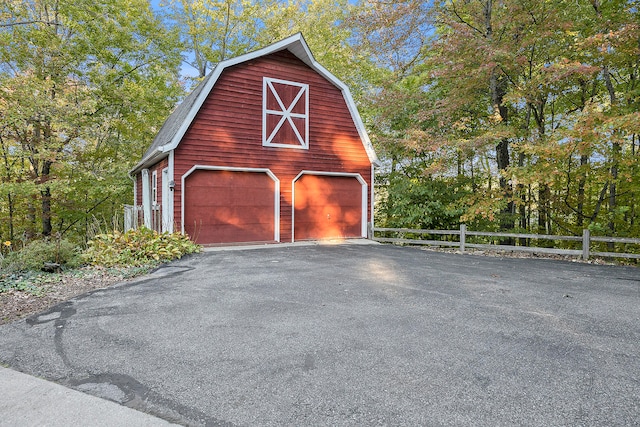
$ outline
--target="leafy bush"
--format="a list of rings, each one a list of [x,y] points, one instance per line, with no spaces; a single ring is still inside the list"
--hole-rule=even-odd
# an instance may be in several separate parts
[[[145,227],[137,230],[130,230],[124,233],[116,231],[112,233],[96,235],[94,239],[89,242],[88,248],[82,256],[87,263],[94,265],[101,265],[106,267],[117,266],[139,266],[169,261],[190,253],[199,252],[200,247],[194,243],[185,235],[178,233],[158,233]]]
[[[402,170],[396,171],[385,177],[378,177],[378,179],[386,178],[386,183],[378,186],[382,191],[377,192],[382,197],[376,209],[376,223],[383,227],[398,228],[439,229],[457,229],[460,224],[460,218],[465,210],[461,203],[464,197],[470,197],[464,177],[450,177],[436,180],[423,172],[430,166],[424,162],[416,162],[415,164],[405,165]]]
[[[72,243],[65,239],[47,239],[29,242],[22,250],[8,252],[2,260],[1,265],[4,271],[38,271],[42,269],[45,263],[54,263],[71,268],[78,267],[82,261],[79,248]]]

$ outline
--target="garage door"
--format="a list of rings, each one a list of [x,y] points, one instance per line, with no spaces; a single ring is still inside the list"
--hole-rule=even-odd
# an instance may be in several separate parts
[[[277,238],[275,230],[275,202],[276,182],[265,172],[244,172],[221,170],[196,170],[185,178],[184,199],[184,230],[199,244],[272,241]]]
[[[314,175],[309,174],[300,176],[294,184],[294,240],[337,238],[362,237],[363,199],[362,195],[363,185],[357,178],[350,176],[336,176]]]

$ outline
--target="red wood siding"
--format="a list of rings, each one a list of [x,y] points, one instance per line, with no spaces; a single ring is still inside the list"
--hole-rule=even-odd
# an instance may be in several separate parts
[[[185,179],[185,232],[198,243],[217,243],[274,241],[275,211],[274,201],[275,183],[267,174],[258,172],[243,172],[196,170]]]
[[[136,186],[136,192],[135,203],[138,207],[142,205],[142,173],[140,172],[135,176]]]
[[[371,165],[341,91],[287,51],[277,53],[225,69],[175,152],[174,162],[175,196],[175,221],[180,225],[181,176],[194,165],[227,166],[243,168],[268,168],[280,179],[280,221],[281,241],[290,241],[292,226],[291,183],[302,170],[359,173],[371,189]],[[309,85],[309,149],[269,147],[262,146],[262,107],[263,77],[275,78]],[[367,216],[371,212],[368,205]]]
[[[296,240],[359,237],[361,236],[362,215],[362,184],[354,177],[303,175],[295,183],[295,198],[294,203],[295,215],[294,236]]]

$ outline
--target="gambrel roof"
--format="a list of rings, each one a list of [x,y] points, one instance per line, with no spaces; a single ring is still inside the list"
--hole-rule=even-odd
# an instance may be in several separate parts
[[[280,51],[287,50],[335,86],[340,89],[342,93],[371,164],[378,164],[378,160],[354,101],[348,87],[315,60],[301,33],[297,33],[285,39],[261,49],[233,58],[220,62],[175,109],[165,122],[141,160],[129,174],[133,175],[156,163],[177,147],[220,76],[226,68]]]

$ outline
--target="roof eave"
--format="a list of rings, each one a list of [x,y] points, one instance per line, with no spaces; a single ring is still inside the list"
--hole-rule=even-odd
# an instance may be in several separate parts
[[[133,177],[142,170],[151,166],[164,158],[168,156],[168,150],[163,149],[166,146],[161,146],[149,155],[142,159],[129,173],[130,176]]]

